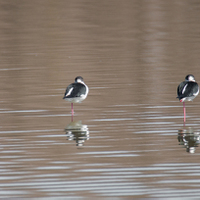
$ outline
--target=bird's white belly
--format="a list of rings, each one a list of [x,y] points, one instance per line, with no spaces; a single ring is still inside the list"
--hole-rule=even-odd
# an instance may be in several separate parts
[[[82,95],[81,97],[69,98],[65,98],[65,100],[70,102],[73,103],[81,103],[86,97],[86,95]]]
[[[191,101],[197,96],[193,96],[191,97],[187,97],[183,98],[181,102],[190,101]]]

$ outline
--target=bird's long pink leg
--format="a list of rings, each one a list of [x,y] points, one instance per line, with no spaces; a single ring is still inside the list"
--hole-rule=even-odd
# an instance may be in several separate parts
[[[183,106],[184,118],[184,125],[185,127],[186,117],[186,113],[185,102],[183,102]]]
[[[74,112],[73,107],[73,103],[71,103],[71,120],[73,123],[73,118]]]

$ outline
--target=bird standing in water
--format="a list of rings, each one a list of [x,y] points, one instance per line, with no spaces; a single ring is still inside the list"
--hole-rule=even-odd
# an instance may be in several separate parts
[[[185,101],[192,101],[199,93],[199,87],[195,80],[194,76],[191,74],[190,74],[185,77],[185,81],[181,82],[178,87],[177,90],[177,97],[181,103],[182,101],[183,103],[184,119],[184,124],[185,126],[186,118],[186,114]]]
[[[65,95],[64,95],[63,99],[65,99],[67,101],[71,102],[71,108],[72,118],[74,114],[73,103],[79,103],[81,102],[87,97],[89,90],[88,86],[84,83],[83,78],[80,76],[79,76],[75,78],[75,82],[69,85],[66,89]],[[73,122],[73,117],[72,120]]]

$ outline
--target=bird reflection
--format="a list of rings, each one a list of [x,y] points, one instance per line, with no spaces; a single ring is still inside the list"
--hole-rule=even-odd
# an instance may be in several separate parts
[[[74,121],[70,123],[66,126],[65,131],[67,135],[67,139],[70,140],[75,140],[76,142],[76,146],[83,146],[84,142],[87,140],[89,140],[89,131],[87,125],[82,125],[82,122],[80,121]]]
[[[198,147],[200,138],[199,132],[194,131],[191,127],[183,127],[182,129],[178,130],[178,140],[180,145],[182,145],[186,148],[186,152],[193,153],[195,153],[196,147]]]

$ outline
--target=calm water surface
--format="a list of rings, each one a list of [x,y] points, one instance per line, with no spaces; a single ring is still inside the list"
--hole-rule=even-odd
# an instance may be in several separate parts
[[[167,197],[172,199],[199,197],[200,193],[200,163],[199,158],[200,154],[199,143],[200,100],[199,96],[192,102],[186,103],[187,111],[187,124],[183,128],[183,112],[182,105],[176,98],[176,88],[188,73],[194,74],[197,81],[200,81],[199,67],[200,63],[200,26],[199,22],[200,14],[200,4],[198,0],[187,1],[177,0],[172,2],[156,0],[148,1],[92,1],[88,0],[80,1],[26,1],[0,1],[1,18],[0,23],[0,39],[1,43],[0,58],[0,103],[0,198],[33,198],[56,199],[60,198],[71,199],[107,199],[160,198]],[[67,85],[73,82],[77,75],[83,76],[86,83],[90,89],[88,97],[83,103],[74,105],[75,115],[71,122],[70,104],[62,99]]]

